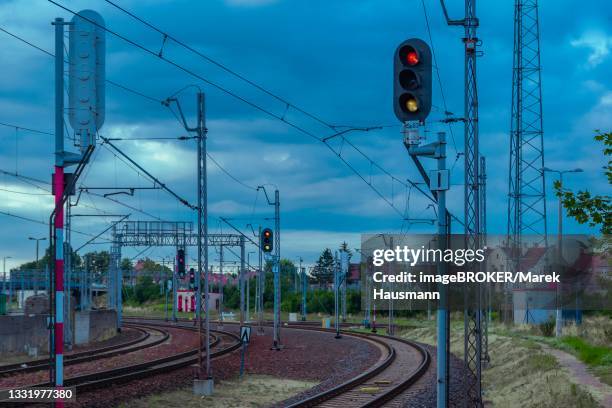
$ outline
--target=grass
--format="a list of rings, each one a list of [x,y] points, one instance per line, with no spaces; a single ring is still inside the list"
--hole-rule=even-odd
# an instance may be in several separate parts
[[[229,381],[225,381],[215,384],[213,395],[208,397],[196,396],[192,393],[191,387],[187,387],[174,391],[149,396],[131,401],[119,406],[123,408],[158,408],[174,406],[183,408],[198,407],[221,407],[225,408],[240,407],[264,407],[279,402],[316,385],[316,383],[305,382],[260,375],[248,375],[242,380],[237,379]]]
[[[612,347],[598,346],[590,344],[582,338],[574,336],[568,336],[561,339],[562,344],[566,345],[573,350],[579,359],[591,367],[607,365],[612,365]]]
[[[546,353],[540,344],[541,337],[514,332],[502,326],[492,325],[489,332],[489,347],[491,358],[490,365],[483,372],[483,397],[487,405],[504,408],[525,407],[575,407],[584,408],[599,407],[598,403],[588,391],[572,382],[569,376],[560,366],[556,358]],[[400,334],[404,337],[432,345],[436,345],[436,334],[435,321],[411,322],[412,328]],[[459,320],[451,320],[451,352],[459,358],[463,359],[463,322]]]

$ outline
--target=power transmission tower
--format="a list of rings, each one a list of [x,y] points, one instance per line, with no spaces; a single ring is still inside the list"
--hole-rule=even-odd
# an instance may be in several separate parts
[[[480,205],[479,148],[478,103],[476,67],[476,58],[480,55],[476,48],[480,45],[480,41],[475,34],[480,23],[476,15],[476,0],[464,0],[465,14],[463,20],[450,20],[443,0],[440,1],[448,25],[464,26],[465,67],[464,72],[465,89],[464,100],[464,148],[465,186],[464,190],[465,202],[464,211],[465,233],[465,248],[475,250],[481,247]],[[466,378],[466,392],[465,405],[472,407],[482,407],[481,384],[482,354],[482,306],[481,291],[466,289],[464,297],[465,306],[464,315],[464,365],[468,372]]]
[[[539,31],[538,0],[515,0],[514,23],[514,45],[511,124],[510,140],[508,216],[508,246],[512,252],[513,267],[517,267],[520,259],[523,234],[533,235],[534,243],[547,247],[547,232],[543,141]]]

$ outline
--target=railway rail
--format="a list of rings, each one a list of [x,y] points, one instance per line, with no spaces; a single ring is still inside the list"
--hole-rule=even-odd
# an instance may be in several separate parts
[[[81,392],[105,387],[117,383],[122,383],[193,365],[198,362],[198,354],[203,352],[196,348],[169,356],[148,361],[107,370],[65,378],[64,387],[76,387],[77,391]],[[232,352],[240,347],[240,340],[238,336],[229,332],[213,330],[211,345],[211,358],[216,358]],[[147,322],[141,326],[152,327],[159,327],[163,332],[163,324]],[[172,328],[193,331],[198,330],[194,327],[177,325]],[[50,387],[49,382],[34,384],[30,384],[24,387]],[[125,324],[141,324],[133,321]]]
[[[130,324],[125,325],[141,333],[136,339],[113,345],[65,355],[64,362],[65,366],[111,357],[136,351],[155,346],[164,342],[169,339],[169,333],[161,328]],[[49,359],[38,359],[0,366],[0,377],[41,370],[49,368]]]
[[[383,354],[380,360],[371,368],[362,374],[332,388],[289,405],[292,408],[319,407],[361,407],[402,406],[401,395],[425,374],[430,366],[431,358],[427,349],[420,344],[404,339],[367,333],[362,333],[347,331],[342,331],[343,335],[358,337],[375,345],[381,350]],[[330,333],[335,331],[318,327],[312,327],[315,323],[301,322],[297,323],[293,322],[282,326],[289,329],[319,331]],[[193,321],[181,318],[180,322],[191,322]],[[233,322],[225,322],[225,324],[236,324]]]

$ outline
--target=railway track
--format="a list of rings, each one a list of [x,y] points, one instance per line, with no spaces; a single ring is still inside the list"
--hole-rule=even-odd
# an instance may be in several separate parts
[[[362,338],[378,345],[382,349],[387,351],[386,355],[375,365],[367,371],[331,389],[322,392],[290,405],[291,408],[320,407],[360,407],[403,406],[395,399],[411,387],[415,382],[423,376],[429,367],[430,357],[426,349],[418,344],[407,340],[391,337],[369,334],[360,334],[349,332],[343,332],[343,334]],[[302,330],[315,330],[302,328]],[[328,331],[323,329],[316,330]]]
[[[105,387],[117,383],[122,383],[190,366],[198,362],[198,355],[202,350],[193,349],[176,354],[140,363],[92,373],[69,377],[64,379],[64,387],[76,387],[77,392],[81,392]],[[211,358],[216,358],[229,353],[239,348],[241,343],[239,337],[232,333],[214,330],[211,343]],[[197,330],[197,328],[177,325],[171,327],[173,328],[191,331]],[[30,384],[26,387],[50,387],[50,383]],[[156,327],[170,326],[148,322],[141,326]],[[137,322],[132,322],[128,324],[140,324]]]
[[[125,327],[129,327],[140,332],[140,335],[135,339],[115,345],[65,355],[64,361],[64,365],[67,366],[100,359],[107,358],[136,351],[155,346],[164,342],[169,339],[169,333],[161,328],[130,324]],[[49,368],[49,359],[40,359],[0,366],[0,378],[17,374],[36,371]]]
[[[372,343],[381,350],[382,355],[380,360],[372,367],[364,373],[328,390],[289,405],[290,408],[321,407],[337,407],[400,407],[404,405],[401,396],[406,391],[427,372],[431,359],[428,351],[420,344],[399,338],[365,333],[342,331],[342,335],[357,337]],[[335,330],[314,327],[316,323],[301,322],[285,324],[283,328],[298,330],[320,331],[329,333]],[[224,324],[237,324],[231,321]],[[179,320],[183,322],[192,322],[189,320]]]

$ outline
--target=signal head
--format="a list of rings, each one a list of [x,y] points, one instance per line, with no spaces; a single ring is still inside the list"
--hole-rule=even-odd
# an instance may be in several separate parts
[[[416,66],[420,61],[420,57],[418,52],[416,48],[411,45],[407,45],[402,47],[399,52],[402,62],[410,66]]]
[[[432,94],[432,55],[429,46],[423,41],[419,39],[410,39],[403,42],[397,47],[394,57],[394,89],[393,102],[395,115],[401,122],[416,121],[423,122],[431,110]]]
[[[272,252],[273,246],[273,234],[271,229],[269,228],[265,228],[261,233],[260,241],[260,245],[263,252],[268,253]]]

